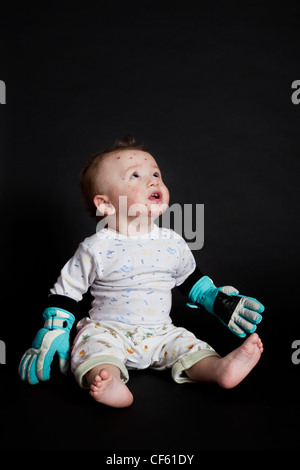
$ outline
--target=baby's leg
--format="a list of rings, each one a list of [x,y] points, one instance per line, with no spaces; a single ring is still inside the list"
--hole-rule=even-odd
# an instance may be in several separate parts
[[[133,401],[133,397],[127,386],[122,381],[120,377],[120,371],[118,367],[110,364],[103,364],[93,368],[87,373],[85,377],[90,387],[90,394],[96,401],[112,407],[120,408],[130,406]]]
[[[232,388],[239,384],[249,373],[255,366],[259,360],[263,351],[263,346],[259,337],[255,332],[250,336],[249,336],[241,346],[222,358],[216,357],[208,357],[201,360],[185,371],[188,376],[194,380],[206,382],[216,382],[222,387],[227,389]]]

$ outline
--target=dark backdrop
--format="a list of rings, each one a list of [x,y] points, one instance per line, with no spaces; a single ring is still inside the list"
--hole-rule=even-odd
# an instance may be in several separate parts
[[[292,342],[300,337],[299,309],[297,304],[299,252],[298,194],[300,106],[292,103],[292,82],[300,78],[299,51],[300,8],[298,2],[249,2],[167,2],[145,1],[84,3],[77,1],[46,4],[34,3],[3,8],[0,20],[1,36],[1,79],[6,82],[7,103],[0,108],[2,273],[2,314],[0,338],[6,345],[6,365],[1,365],[2,445],[7,448],[157,449],[294,448],[298,441],[299,406],[296,393],[300,367],[291,362]],[[95,232],[95,222],[88,216],[81,199],[77,176],[88,157],[126,134],[133,134],[158,161],[171,194],[171,203],[205,203],[205,240],[203,249],[194,253],[200,268],[219,285],[232,284],[242,292],[259,298],[266,306],[264,319],[258,330],[265,344],[265,353],[258,367],[240,387],[228,393],[213,387],[180,387],[172,382],[169,373],[155,374],[149,370],[132,374],[129,384],[136,396],[134,407],[118,411],[95,405],[77,386],[71,376],[62,379],[54,366],[52,381],[32,387],[22,383],[16,375],[18,361],[42,324],[41,307],[60,270],[82,239]],[[223,355],[241,343],[211,316],[185,308],[185,299],[174,291],[173,319],[208,339]],[[45,416],[48,409],[57,411],[68,431],[63,443],[57,438],[49,443],[57,429],[57,416]],[[206,434],[199,439],[192,430],[196,424]],[[79,437],[74,430],[75,423],[82,430]],[[37,424],[44,432],[34,434]]]

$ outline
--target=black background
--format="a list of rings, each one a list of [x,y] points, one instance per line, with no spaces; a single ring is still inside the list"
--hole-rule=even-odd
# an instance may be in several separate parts
[[[1,79],[6,82],[7,104],[0,106],[2,278],[0,339],[6,343],[6,365],[0,365],[1,393],[1,447],[5,449],[134,450],[173,449],[215,450],[294,449],[299,443],[299,367],[291,362],[292,342],[300,337],[298,294],[299,239],[298,198],[300,105],[292,104],[292,82],[300,78],[299,47],[300,8],[298,2],[248,2],[160,2],[156,1],[31,3],[23,6],[11,4],[1,12]],[[95,222],[88,216],[82,201],[77,177],[87,158],[125,134],[133,134],[158,161],[171,195],[171,204],[205,203],[205,240],[203,249],[194,253],[199,266],[218,285],[233,285],[244,293],[258,298],[266,307],[263,321],[258,329],[266,347],[262,360],[246,380],[234,390],[224,391],[213,385],[180,385],[173,383],[169,372],[159,373],[151,371],[131,372],[129,385],[135,397],[134,406],[120,411],[94,403],[86,392],[79,389],[70,373],[67,378],[61,376],[54,364],[51,381],[33,386],[21,382],[17,375],[18,362],[42,324],[42,305],[62,266],[73,254],[80,241],[95,232]],[[176,324],[184,325],[209,342],[223,355],[242,343],[211,316],[185,308],[185,299],[175,290],[172,316]]]

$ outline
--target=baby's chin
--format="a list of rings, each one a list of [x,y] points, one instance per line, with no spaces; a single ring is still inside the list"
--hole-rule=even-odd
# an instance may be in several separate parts
[[[148,217],[152,218],[154,217],[158,217],[164,213],[168,208],[168,204],[161,202],[153,202],[149,201],[147,204],[141,203],[135,203],[130,206],[128,212],[128,216],[132,218],[133,217]]]
[[[152,218],[154,218],[158,217],[164,213],[168,208],[168,204],[162,203],[155,203],[157,204],[152,204],[148,205],[148,216]]]

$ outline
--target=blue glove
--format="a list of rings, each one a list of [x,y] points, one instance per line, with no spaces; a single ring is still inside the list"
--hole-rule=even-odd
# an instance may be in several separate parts
[[[217,288],[209,277],[203,276],[192,288],[189,294],[189,298],[192,303],[186,304],[190,307],[197,308],[201,305],[209,312],[215,315],[224,325],[228,327],[231,332],[240,337],[245,337],[247,333],[253,333],[262,319],[261,313],[264,311],[264,306],[254,298],[239,295],[238,291],[234,287],[228,286]]]
[[[44,327],[39,330],[32,344],[32,347],[27,350],[20,361],[19,370],[19,374],[22,380],[26,380],[31,384],[36,384],[39,380],[44,381],[50,379],[50,369],[54,354],[57,352],[59,357],[59,363],[61,372],[66,374],[69,362],[69,350],[70,352],[69,337],[70,331],[76,318],[69,312],[62,309],[50,307],[45,310],[43,314],[45,321]]]

